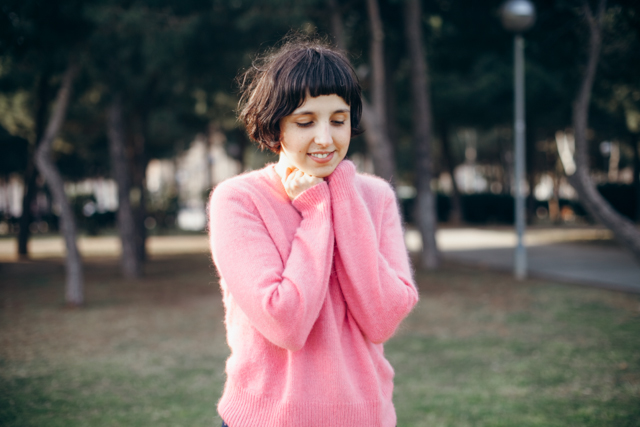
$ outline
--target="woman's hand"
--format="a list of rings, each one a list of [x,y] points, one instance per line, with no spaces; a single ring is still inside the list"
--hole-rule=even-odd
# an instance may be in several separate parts
[[[281,179],[285,190],[290,199],[292,200],[306,190],[324,181],[324,179],[309,175],[298,169],[291,167],[287,167],[284,178]]]

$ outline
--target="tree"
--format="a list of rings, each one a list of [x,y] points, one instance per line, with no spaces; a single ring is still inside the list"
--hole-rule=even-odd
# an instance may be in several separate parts
[[[29,92],[29,107],[32,116],[33,128],[27,130],[29,145],[27,164],[23,171],[24,183],[23,206],[18,237],[18,255],[23,258],[28,257],[28,242],[32,217],[31,205],[37,191],[36,179],[38,172],[35,162],[35,153],[39,142],[43,138],[48,110],[52,99],[51,79],[56,76],[56,70],[64,67],[69,51],[85,38],[89,30],[82,15],[82,2],[75,0],[53,0],[45,3],[34,0],[5,0],[0,15],[0,52],[3,62],[0,90],[7,93],[25,91]]]
[[[432,120],[428,68],[422,41],[423,37],[421,26],[422,14],[420,0],[405,0],[405,24],[407,43],[411,66],[411,83],[412,93],[414,141],[416,154],[415,173],[415,180],[417,192],[417,220],[422,238],[423,246],[421,260],[424,267],[431,269],[436,268],[439,264],[439,257],[435,237],[437,221],[436,199],[431,187],[431,181],[433,176],[432,157]]]
[[[130,194],[131,186],[131,177],[129,163],[126,154],[126,145],[125,140],[126,136],[121,95],[115,94],[107,113],[107,130],[109,142],[109,150],[113,175],[118,187],[118,200],[119,204],[117,215],[118,229],[121,241],[122,250],[121,259],[123,273],[126,278],[134,279],[142,276],[142,262],[136,248],[135,223],[134,212],[131,206]]]
[[[126,278],[139,278],[143,273],[143,264],[146,258],[146,229],[143,223],[147,215],[145,199],[146,187],[145,176],[150,152],[155,158],[175,154],[175,147],[206,126],[205,120],[194,120],[192,97],[188,90],[176,90],[177,85],[185,86],[194,73],[184,64],[188,62],[184,50],[185,44],[202,19],[197,12],[201,12],[202,4],[180,7],[172,2],[161,2],[157,5],[148,2],[106,1],[94,3],[89,15],[96,28],[90,41],[92,55],[90,59],[93,87],[107,87],[110,94],[100,106],[106,110],[106,124],[112,175],[118,186],[118,206],[117,221],[122,247],[122,271]],[[163,132],[151,132],[160,114]],[[180,122],[181,116],[193,122],[184,127]]]
[[[395,158],[391,141],[389,137],[386,88],[387,84],[384,55],[384,30],[377,0],[367,0],[367,10],[370,30],[369,41],[370,45],[369,49],[371,62],[371,104],[363,95],[362,102],[363,106],[362,121],[366,130],[364,134],[368,151],[372,158],[375,173],[395,185]],[[347,50],[346,36],[340,9],[336,0],[328,0],[330,16],[331,31],[340,49]]]
[[[599,0],[595,15],[586,0],[582,4],[582,11],[586,20],[589,30],[588,59],[581,85],[573,105],[573,122],[575,145],[575,172],[565,167],[569,181],[576,191],[583,206],[595,219],[603,224],[613,232],[617,240],[634,253],[640,261],[640,232],[632,222],[615,211],[596,189],[589,174],[589,157],[587,132],[590,101],[602,44],[602,37],[603,21],[606,9],[606,0]]]
[[[460,192],[455,177],[455,164],[451,148],[450,133],[451,130],[447,122],[444,119],[440,124],[439,128],[443,160],[448,173],[451,178],[452,191],[450,199],[451,201],[451,209],[448,222],[455,225],[459,225],[463,221],[462,210],[462,205]]]
[[[35,155],[35,161],[39,171],[44,178],[52,194],[54,202],[60,207],[61,230],[64,238],[67,252],[66,261],[66,278],[65,299],[68,305],[78,306],[84,303],[82,262],[76,241],[76,225],[74,215],[65,193],[63,180],[51,157],[52,145],[62,126],[67,112],[73,84],[79,70],[78,65],[70,59],[68,67],[63,76],[62,81],[55,100],[55,105],[42,139],[39,143]]]
[[[34,154],[38,147],[34,145],[35,146],[31,146],[24,175],[25,181],[25,187],[22,205],[22,213],[19,221],[18,244],[18,254],[20,258],[28,258],[28,243],[30,232],[30,227],[33,217],[31,207],[37,191],[37,177],[38,177]],[[50,85],[49,81],[51,74],[49,70],[45,68],[38,79],[35,95],[36,99],[35,112],[35,142],[41,141],[45,129],[47,109],[50,101],[51,93]]]
[[[371,89],[371,105],[363,98],[363,121],[368,131],[365,136],[374,163],[375,173],[394,184],[395,178],[395,157],[389,135],[386,88],[387,82],[385,70],[384,49],[384,31],[379,9],[378,0],[367,0],[367,9],[369,18],[370,30]]]
[[[67,251],[65,263],[66,269],[65,299],[68,305],[78,306],[84,302],[82,261],[76,243],[76,225],[74,215],[64,190],[64,183],[54,156],[53,142],[60,134],[68,112],[73,85],[79,72],[82,44],[91,30],[83,15],[83,2],[79,0],[53,0],[45,3],[34,0],[4,1],[0,37],[0,53],[4,61],[8,61],[16,71],[13,81],[9,83],[14,91],[23,90],[30,91],[37,88],[35,111],[35,129],[28,133],[35,136],[31,142],[35,149],[31,151],[38,171],[45,180],[56,206],[60,208],[60,223]],[[42,94],[49,91],[50,78],[61,78],[61,82],[53,105],[49,105],[49,95]],[[45,118],[50,107],[49,120]],[[33,180],[25,179],[26,184]],[[60,69],[67,70],[59,74]],[[30,213],[27,207],[26,216]]]

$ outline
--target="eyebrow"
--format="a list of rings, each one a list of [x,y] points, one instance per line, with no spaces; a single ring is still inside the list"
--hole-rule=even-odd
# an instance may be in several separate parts
[[[312,111],[299,111],[301,112],[295,112],[291,114],[293,115],[309,115],[316,114]],[[348,109],[340,109],[335,111],[334,111],[330,114],[343,113],[350,113],[350,110]]]

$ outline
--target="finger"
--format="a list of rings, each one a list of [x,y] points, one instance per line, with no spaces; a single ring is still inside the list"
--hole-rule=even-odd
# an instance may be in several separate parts
[[[299,170],[296,170],[292,172],[289,177],[292,182],[299,182],[304,175],[304,173],[303,172]]]
[[[288,167],[286,170],[285,176],[281,179],[283,183],[288,182],[293,178],[295,177],[295,173],[294,173],[296,169],[294,168]]]
[[[291,174],[294,170],[295,172],[295,168],[291,167],[287,167],[286,170],[285,174],[285,178],[289,176],[289,174]]]

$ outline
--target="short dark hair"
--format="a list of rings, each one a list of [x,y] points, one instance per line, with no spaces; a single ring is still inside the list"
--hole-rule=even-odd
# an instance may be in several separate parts
[[[249,135],[262,148],[266,148],[276,153],[280,152],[280,135],[279,122],[303,104],[308,94],[312,97],[335,94],[341,97],[350,108],[351,136],[361,135],[360,122],[362,111],[361,88],[354,70],[344,54],[324,41],[316,39],[309,40],[297,37],[285,41],[279,48],[255,60],[251,68],[242,74],[239,79],[241,94],[239,105],[239,118],[244,124]]]

